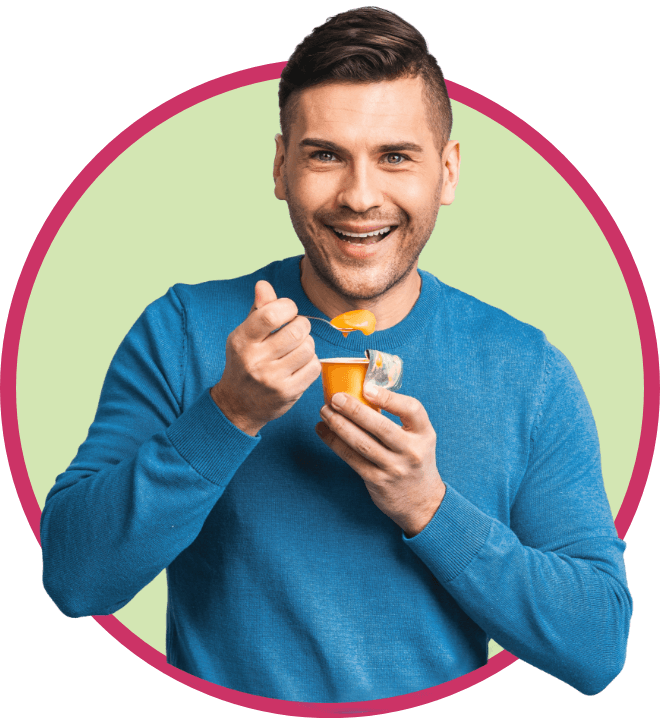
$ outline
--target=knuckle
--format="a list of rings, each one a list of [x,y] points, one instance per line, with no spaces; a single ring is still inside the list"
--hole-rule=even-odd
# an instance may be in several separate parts
[[[376,432],[381,435],[385,437],[391,436],[391,423],[385,416],[379,415],[380,417],[376,426]]]
[[[310,327],[309,326],[309,322],[306,318],[298,317],[291,322],[287,326],[290,338],[297,343],[301,344],[305,342],[309,336]]]
[[[314,347],[309,345],[310,344],[305,343],[302,349],[302,353],[303,361],[306,363],[310,362],[315,355]]]
[[[331,412],[325,417],[325,421],[327,425],[331,428],[337,428],[339,424],[338,421],[338,416],[335,412]]]
[[[331,415],[331,423],[334,430],[341,432],[346,426],[346,419],[341,415],[335,412]]]
[[[416,412],[419,418],[424,420],[430,424],[429,417],[428,419],[428,414],[424,405],[421,401],[415,399],[416,403]]]
[[[308,319],[304,317],[299,317],[294,321],[299,327],[301,331],[302,337],[306,340],[308,337],[313,343],[313,340],[310,335],[311,329],[311,325]]]
[[[276,399],[281,403],[285,403],[290,400],[290,393],[281,383],[273,388],[274,394]]]
[[[413,469],[417,469],[421,467],[423,463],[423,454],[418,448],[414,447],[415,448],[410,449],[408,454],[409,458],[409,462]]]
[[[270,305],[277,311],[277,315],[281,318],[280,324],[284,324],[284,322],[289,322],[296,318],[298,312],[298,308],[293,301],[287,297],[283,297]]]
[[[287,306],[288,310],[296,314],[297,314],[298,310],[297,306],[293,300],[287,297],[283,297],[285,298],[282,298],[282,302]]]
[[[357,401],[351,401],[346,403],[348,404],[346,411],[349,415],[354,418],[359,418],[363,413],[363,409],[364,405]]]
[[[244,372],[249,376],[256,380],[258,379],[258,373],[257,368],[251,361],[245,361],[243,365]]]
[[[309,335],[311,331],[311,324],[308,318],[302,316],[298,316],[296,321],[302,328],[305,335]]]
[[[305,335],[304,331],[299,322],[295,321],[287,325],[287,331],[290,338],[297,342],[301,342]]]
[[[356,451],[362,455],[366,457],[371,456],[370,447],[367,441],[361,440],[356,443]]]
[[[270,326],[274,328],[280,326],[278,322],[278,314],[275,308],[273,308],[271,303],[262,309],[262,315],[265,322]]]

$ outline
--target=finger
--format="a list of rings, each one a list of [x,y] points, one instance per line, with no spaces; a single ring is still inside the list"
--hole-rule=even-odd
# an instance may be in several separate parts
[[[354,396],[344,393],[338,393],[332,396],[332,409],[348,418],[352,422],[365,430],[374,436],[388,448],[393,451],[400,453],[404,451],[408,445],[410,438],[402,428],[380,413],[362,403]]]
[[[272,372],[277,375],[284,377],[288,377],[308,363],[315,355],[315,349],[313,339],[309,337],[300,344],[285,355],[272,362]]]
[[[271,284],[265,280],[260,280],[255,286],[255,301],[250,310],[250,314],[272,302],[277,301],[277,296],[275,291]],[[287,319],[285,322],[272,329],[270,333],[279,333],[281,327],[286,325],[291,320]],[[312,330],[307,319],[304,324],[309,325],[309,329],[304,333],[307,334]],[[279,352],[278,355],[279,356],[288,351],[293,347],[289,347],[283,352]],[[299,337],[302,341],[304,335]],[[297,315],[297,307],[296,312],[295,319]]]
[[[273,334],[268,336],[262,345],[272,359],[278,359],[287,355],[304,343],[311,344],[313,350],[314,343],[310,335],[311,328],[311,324],[307,318],[298,316]]]
[[[254,302],[255,309],[259,309],[269,303],[277,300],[277,296],[274,289],[270,283],[265,280],[259,280],[255,286],[255,304]]]
[[[393,392],[367,383],[363,389],[364,396],[373,404],[402,419],[403,430],[409,431],[422,432],[432,427],[424,406],[415,398]]]
[[[272,332],[278,329],[292,320],[296,317],[298,312],[297,307],[291,299],[287,298],[281,298],[272,301],[251,313],[241,326],[246,339],[253,342],[262,341],[270,336]]]
[[[293,386],[303,387],[303,391],[306,389],[320,376],[322,368],[317,356],[314,354],[310,361],[292,374],[289,380]]]
[[[325,444],[338,456],[343,460],[360,475],[363,479],[373,482],[377,481],[381,471],[372,463],[354,451],[323,422],[319,422],[315,428],[318,435]]]
[[[327,406],[323,406],[320,413],[323,420],[335,435],[340,439],[354,452],[379,468],[384,469],[392,463],[393,456],[392,452],[364,430],[355,424],[349,419]]]
[[[248,316],[261,307],[265,305],[268,301],[265,301],[265,294],[269,293],[271,289],[273,294],[269,297],[269,301],[274,301],[277,297],[275,292],[271,285],[265,280],[259,280],[255,286],[255,299],[249,311]]]

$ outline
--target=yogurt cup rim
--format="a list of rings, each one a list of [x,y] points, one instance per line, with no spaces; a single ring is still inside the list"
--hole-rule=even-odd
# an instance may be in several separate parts
[[[320,363],[352,363],[367,364],[369,363],[369,359],[362,357],[340,357],[336,358],[319,359]]]

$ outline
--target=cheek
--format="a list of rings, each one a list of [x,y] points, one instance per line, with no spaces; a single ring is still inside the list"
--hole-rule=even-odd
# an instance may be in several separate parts
[[[384,192],[386,199],[392,204],[405,213],[410,221],[414,222],[419,215],[426,202],[426,193],[423,184],[412,178],[406,178],[404,179],[389,183]]]
[[[413,223],[421,221],[426,222],[430,216],[435,216],[439,208],[440,198],[437,181],[419,177],[407,177],[396,189],[391,196],[392,200],[407,214]]]
[[[313,213],[320,208],[332,206],[334,197],[336,197],[337,191],[336,186],[337,182],[336,177],[332,176],[332,173],[308,173],[299,175],[291,184],[290,187],[293,191],[295,202],[307,212]]]

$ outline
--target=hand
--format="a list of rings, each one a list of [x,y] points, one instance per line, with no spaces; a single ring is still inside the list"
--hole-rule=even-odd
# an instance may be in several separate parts
[[[373,404],[401,418],[403,426],[401,427],[348,394],[340,393],[333,396],[331,408],[326,405],[321,409],[322,422],[315,427],[321,439],[362,477],[375,504],[400,527],[409,538],[420,532],[433,517],[444,497],[446,489],[437,469],[435,455],[436,435],[423,405],[417,399],[376,387],[372,394],[365,391],[365,397]]]
[[[308,319],[297,315],[298,310],[294,302],[287,298],[278,299],[273,287],[262,279],[255,285],[255,302],[247,319],[228,336],[226,347],[226,365],[221,379],[211,390],[212,398],[228,419],[244,432],[255,436],[264,425],[288,411],[321,372],[321,365],[315,353],[314,341],[310,334],[311,325]]]

